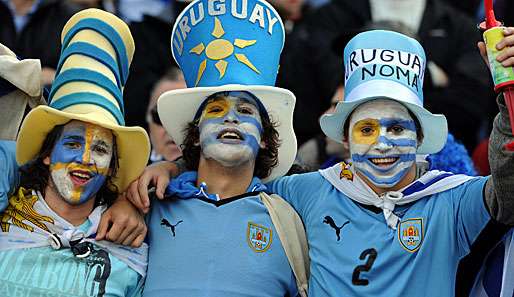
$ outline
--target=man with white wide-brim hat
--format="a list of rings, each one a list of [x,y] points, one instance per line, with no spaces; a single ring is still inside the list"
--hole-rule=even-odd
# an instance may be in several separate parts
[[[6,184],[2,175],[0,191],[6,193],[19,173],[15,171],[18,164],[20,179],[9,198],[7,206],[1,209],[0,257],[5,265],[1,266],[3,292],[9,297],[23,291],[26,296],[38,296],[50,293],[66,296],[140,296],[146,271],[147,245],[136,248],[98,239],[100,220],[105,211],[140,173],[146,165],[150,147],[147,133],[140,127],[126,127],[124,121],[123,92],[134,50],[134,43],[128,26],[116,16],[101,10],[87,9],[76,14],[66,23],[62,33],[62,50],[55,79],[49,97],[49,105],[40,105],[29,112],[23,121],[15,146],[8,142],[0,142],[1,172],[10,181]],[[128,245],[139,235],[144,238],[139,231],[114,239]],[[137,217],[137,210],[117,209]],[[126,228],[123,232],[131,233],[131,229]]]
[[[297,296],[299,290],[304,297],[307,289],[306,254],[298,248],[291,253],[285,244],[300,246],[299,240],[306,244],[302,223],[292,208],[279,197],[267,195],[263,180],[272,180],[285,174],[293,162],[296,154],[296,140],[292,126],[292,115],[296,98],[291,92],[274,86],[284,41],[284,28],[279,16],[270,4],[259,0],[215,2],[205,0],[197,0],[190,3],[176,20],[171,39],[173,56],[182,70],[188,88],[165,92],[158,100],[158,113],[164,127],[176,143],[181,147],[188,171],[177,177],[167,190],[166,199],[154,201],[149,213],[149,263],[144,296],[155,296]],[[280,222],[274,218],[274,211],[281,212]],[[303,271],[295,270],[295,265],[288,259],[303,267]]]
[[[339,103],[334,114],[326,115],[320,119],[322,130],[330,137],[349,146],[352,164],[341,163],[327,169],[311,173],[284,177],[267,184],[268,189],[280,195],[291,204],[302,218],[305,225],[309,243],[310,269],[309,294],[313,296],[412,296],[422,294],[428,296],[453,296],[458,261],[468,253],[472,244],[492,220],[514,226],[514,180],[513,155],[502,148],[513,139],[503,96],[499,96],[500,113],[495,122],[490,144],[492,177],[473,177],[438,171],[425,172],[416,167],[416,154],[435,153],[443,147],[447,132],[445,116],[432,114],[423,108],[422,84],[426,58],[423,49],[416,40],[395,32],[378,30],[364,32],[354,37],[345,48],[346,92],[345,101]],[[501,60],[510,66],[514,64],[506,53]],[[509,36],[503,39],[503,44],[512,45],[514,41]],[[147,177],[159,175],[157,171],[147,171]],[[514,30],[503,33],[511,36]],[[178,168],[170,166],[172,173]]]

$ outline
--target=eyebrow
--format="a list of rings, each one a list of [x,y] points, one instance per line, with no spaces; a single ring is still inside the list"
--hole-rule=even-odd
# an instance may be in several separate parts
[[[84,137],[79,135],[64,135],[63,138],[65,140],[73,140],[80,141],[84,140]]]
[[[105,146],[103,147],[109,148],[110,146],[109,144],[102,140],[96,140],[94,144],[94,145],[101,146]]]

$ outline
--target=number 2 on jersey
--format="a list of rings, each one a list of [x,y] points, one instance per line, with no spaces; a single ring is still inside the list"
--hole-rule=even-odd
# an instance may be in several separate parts
[[[367,249],[362,252],[359,258],[361,260],[365,260],[367,256],[367,260],[365,264],[357,266],[354,270],[352,276],[352,282],[354,285],[361,286],[366,286],[370,283],[368,279],[361,279],[360,277],[360,273],[369,271],[372,267],[372,266],[378,255],[378,252],[373,248],[369,248],[371,249]]]

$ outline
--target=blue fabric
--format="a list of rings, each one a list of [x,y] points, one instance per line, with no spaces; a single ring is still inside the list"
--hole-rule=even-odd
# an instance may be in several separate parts
[[[411,204],[396,207],[394,212],[401,220],[396,231],[388,227],[381,210],[374,212],[355,202],[337,190],[317,172],[281,178],[267,185],[269,190],[280,195],[292,205],[303,219],[309,244],[309,254],[311,261],[311,274],[309,286],[309,296],[321,297],[326,296],[420,296],[454,296],[455,277],[459,260],[468,253],[471,245],[490,219],[489,215],[483,201],[483,189],[488,177],[475,178],[455,188],[423,198]],[[418,237],[409,237],[403,233],[409,225],[414,226]]]
[[[83,68],[73,68],[60,73],[54,81],[52,85],[52,89],[50,93],[50,100],[52,105],[53,97],[60,87],[70,82],[87,82],[98,86],[104,89],[110,93],[116,100],[120,109],[122,114],[124,113],[123,96],[121,91],[109,78],[102,74],[98,72]]]
[[[62,50],[61,54],[68,45],[71,40],[75,34],[82,30],[87,29],[93,30],[102,35],[109,41],[115,50],[117,55],[117,60],[119,64],[123,85],[125,85],[126,81],[128,77],[129,67],[129,63],[124,42],[115,29],[108,24],[100,20],[96,19],[82,19],[73,26],[67,33],[63,40],[62,45]]]
[[[489,297],[500,297],[501,288],[504,262],[505,246],[502,240],[492,251],[491,251],[486,261],[483,279],[483,285],[484,289]]]
[[[198,175],[196,171],[190,171],[182,174],[170,182],[166,190],[166,196],[175,196],[181,199],[186,199],[203,197],[211,200],[215,201],[219,200],[217,194],[209,194],[207,187],[203,182],[200,186],[200,188],[196,187],[196,183]],[[252,181],[248,187],[247,192],[257,192],[266,191],[266,185],[262,184],[259,178],[253,177]]]
[[[109,68],[114,75],[116,79],[118,88],[122,89],[123,85],[121,81],[119,68],[115,60],[105,51],[99,48],[94,45],[84,42],[74,42],[64,49],[60,57],[56,73],[59,73],[65,61],[68,57],[72,55],[77,54],[83,55],[94,59],[100,62],[104,65]]]
[[[143,280],[137,272],[131,269],[123,262],[97,246],[93,246],[92,254],[88,257],[81,259],[75,257],[69,248],[55,250],[50,247],[19,249],[0,251],[0,296],[81,296],[104,297],[134,297],[141,296],[142,284]],[[83,230],[87,230],[92,222],[87,221],[79,227]]]
[[[214,203],[199,199],[177,199],[155,200],[148,217],[149,266],[143,296],[150,297],[184,296],[191,297],[270,297],[297,296],[296,282],[278,235],[265,206],[262,203],[258,195],[241,198],[218,206]],[[266,239],[267,249],[260,251],[255,251],[251,244],[250,232],[257,226],[270,231],[272,235]]]
[[[12,141],[0,140],[0,207],[0,212],[4,210],[7,206],[9,197],[13,192],[18,185],[19,181],[19,175],[18,166],[16,162],[16,142]]]
[[[73,93],[59,98],[59,100],[55,101],[50,104],[50,107],[60,110],[73,105],[82,104],[91,104],[99,106],[105,109],[110,112],[117,121],[118,125],[124,126],[125,122],[123,116],[117,106],[116,106],[110,101],[106,98],[100,95],[95,93],[85,92],[80,92],[76,93]]]

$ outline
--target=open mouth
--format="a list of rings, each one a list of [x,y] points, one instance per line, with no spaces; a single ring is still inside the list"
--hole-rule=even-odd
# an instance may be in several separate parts
[[[89,180],[93,178],[93,174],[91,172],[83,170],[74,170],[69,172],[69,174],[73,182],[77,185],[82,185],[86,184]]]
[[[217,139],[231,142],[236,141],[243,141],[244,139],[243,135],[237,130],[235,129],[224,129],[217,135]]]
[[[398,161],[400,159],[397,157],[386,157],[384,158],[369,158],[369,161],[375,165],[376,166],[383,168],[385,168],[389,167]]]

